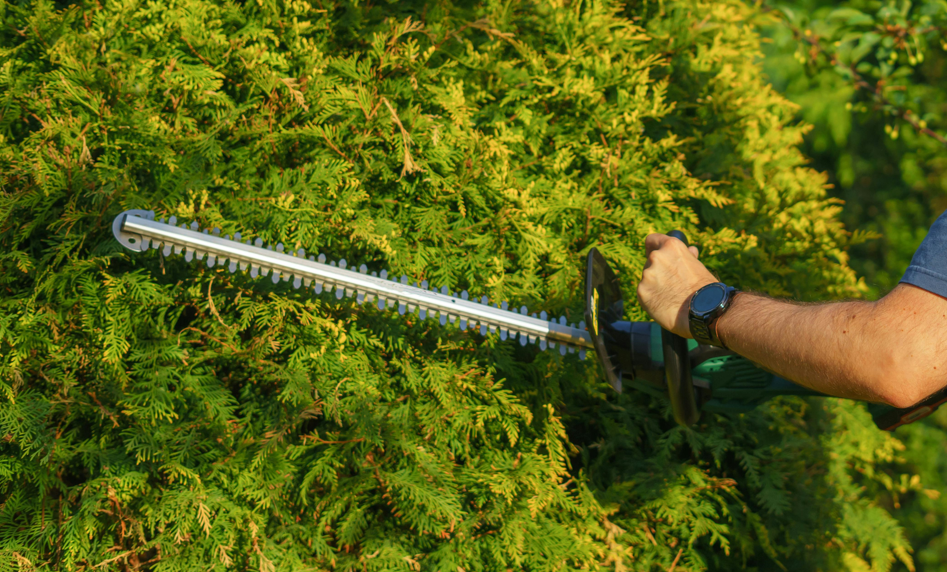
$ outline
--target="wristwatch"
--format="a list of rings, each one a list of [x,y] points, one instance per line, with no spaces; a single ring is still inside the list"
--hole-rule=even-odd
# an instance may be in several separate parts
[[[739,290],[722,283],[718,282],[709,284],[699,289],[691,298],[689,310],[689,324],[691,333],[695,340],[702,344],[722,347],[726,347],[720,340],[716,330],[716,322],[726,311]]]

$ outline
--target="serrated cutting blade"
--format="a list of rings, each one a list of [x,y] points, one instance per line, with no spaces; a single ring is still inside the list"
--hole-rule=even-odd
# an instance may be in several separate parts
[[[220,236],[220,229],[200,231],[195,223],[178,226],[174,217],[167,223],[155,220],[153,211],[129,210],[119,215],[113,222],[113,234],[122,245],[133,251],[163,248],[165,256],[182,252],[198,260],[205,259],[207,267],[224,266],[231,272],[250,269],[251,277],[270,275],[272,282],[289,281],[298,288],[301,282],[313,288],[317,294],[332,290],[337,298],[355,296],[358,302],[377,300],[378,309],[395,309],[402,314],[418,310],[430,318],[438,317],[442,325],[449,321],[463,329],[477,329],[482,332],[499,330],[501,339],[518,337],[521,344],[538,343],[545,349],[562,353],[578,351],[584,357],[585,350],[593,348],[591,339],[583,324],[568,326],[563,318],[548,320],[544,311],[539,317],[529,315],[526,307],[508,310],[508,303],[490,304],[486,297],[471,299],[466,291],[452,294],[447,287],[434,288],[423,282],[418,286],[410,285],[407,276],[389,279],[387,271],[369,273],[364,264],[359,269],[343,260],[327,263],[325,255],[307,257],[303,249],[287,254],[281,244],[264,248],[262,239],[244,240],[236,233],[233,238]]]

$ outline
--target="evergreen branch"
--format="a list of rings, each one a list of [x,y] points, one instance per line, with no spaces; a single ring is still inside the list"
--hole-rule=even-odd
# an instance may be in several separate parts
[[[189,47],[193,54],[199,58],[203,63],[212,69],[215,67],[194,48],[194,47],[184,35],[181,35],[180,38]]]

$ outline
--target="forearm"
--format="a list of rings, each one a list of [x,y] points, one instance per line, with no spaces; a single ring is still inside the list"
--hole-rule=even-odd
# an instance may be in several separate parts
[[[729,348],[783,377],[820,392],[842,397],[885,402],[892,402],[892,388],[884,376],[895,369],[893,351],[885,347],[888,325],[881,320],[876,303],[858,301],[805,305],[776,300],[750,293],[741,293],[717,323],[719,337]]]

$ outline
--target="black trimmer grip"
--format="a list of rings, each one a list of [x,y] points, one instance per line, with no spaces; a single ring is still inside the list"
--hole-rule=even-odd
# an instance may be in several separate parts
[[[684,244],[689,246],[689,244],[685,234],[679,230],[672,230],[666,234],[671,237],[676,238],[684,243]]]
[[[677,422],[684,426],[689,426],[696,422],[700,414],[697,405],[688,353],[687,340],[662,328],[662,340],[667,388],[674,416]],[[682,241],[686,246],[688,242],[685,234],[678,230],[673,230],[667,235]]]

